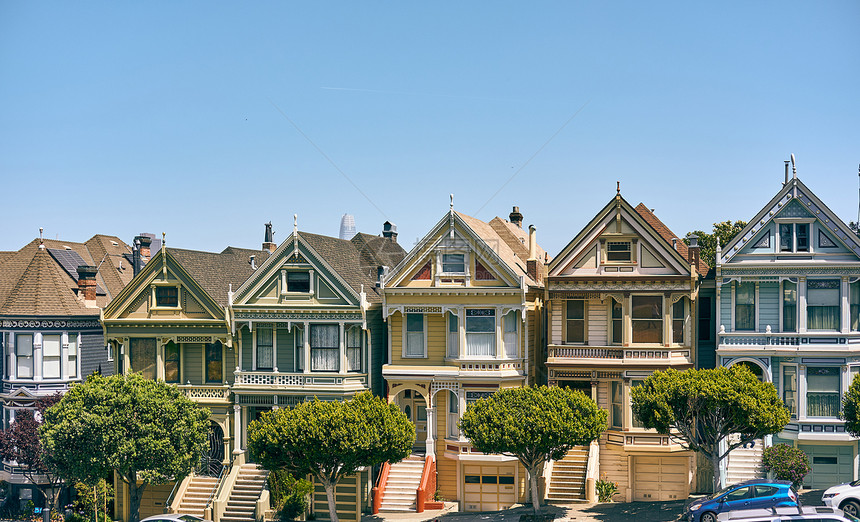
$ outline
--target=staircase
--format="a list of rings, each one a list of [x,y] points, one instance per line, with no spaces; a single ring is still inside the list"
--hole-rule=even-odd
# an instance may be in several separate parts
[[[419,486],[424,466],[425,460],[423,455],[414,453],[406,459],[398,463],[391,465],[388,477],[383,494],[380,511],[395,512],[407,512],[416,510],[416,491]]]
[[[762,467],[763,440],[757,439],[745,447],[739,447],[732,450],[729,454],[727,459],[726,476],[726,484],[730,485],[747,480],[766,477]]]
[[[224,513],[220,518],[220,522],[254,522],[256,518],[256,504],[262,493],[268,476],[268,471],[261,468],[255,464],[242,464],[239,471],[238,476],[230,494]]]
[[[198,475],[194,475],[191,480],[180,502],[178,513],[196,516],[205,519],[204,510],[207,504],[212,497],[214,492],[218,485],[218,478],[214,477]]]
[[[551,502],[564,503],[585,500],[585,481],[587,469],[589,446],[578,446],[569,450],[562,459],[554,462],[546,496],[546,500]]]

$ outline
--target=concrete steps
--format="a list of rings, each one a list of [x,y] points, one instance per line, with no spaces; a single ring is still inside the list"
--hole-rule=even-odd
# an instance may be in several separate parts
[[[416,501],[416,491],[419,486],[424,466],[425,458],[421,455],[414,454],[406,459],[391,466],[384,490],[380,511],[391,512],[414,512],[417,508]]]
[[[230,494],[224,513],[220,518],[220,522],[255,522],[256,504],[265,486],[269,472],[254,464],[245,464],[241,467],[236,481]]]
[[[764,478],[766,475],[762,467],[763,442],[760,438],[751,443],[748,447],[740,447],[733,450],[729,453],[727,460],[726,484],[730,485],[747,480],[760,478]]]
[[[204,518],[204,510],[207,504],[212,497],[214,492],[218,485],[218,478],[214,477],[194,475],[181,500],[178,510],[178,513],[196,516]]]
[[[563,459],[554,462],[545,499],[550,502],[563,503],[585,500],[585,482],[587,467],[589,446],[581,446],[570,449]]]

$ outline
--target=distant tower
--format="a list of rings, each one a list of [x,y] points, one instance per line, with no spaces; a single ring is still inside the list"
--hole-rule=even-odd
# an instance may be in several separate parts
[[[353,215],[349,214],[344,214],[341,219],[340,228],[339,238],[345,240],[351,240],[356,234],[356,230],[355,221]]]

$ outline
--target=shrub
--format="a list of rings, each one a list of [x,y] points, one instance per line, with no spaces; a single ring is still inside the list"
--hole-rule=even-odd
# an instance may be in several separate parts
[[[778,480],[790,480],[796,489],[801,485],[803,477],[812,470],[807,455],[801,450],[787,444],[778,444],[764,450],[762,460],[765,471],[772,472]]]
[[[596,482],[595,486],[597,493],[599,502],[612,502],[612,497],[618,490],[618,483],[607,480],[605,474],[604,477]]]
[[[270,473],[268,480],[271,504],[277,518],[281,520],[291,520],[299,518],[308,508],[308,497],[313,489],[312,483],[304,479],[298,479],[288,472],[283,470],[275,470]]]

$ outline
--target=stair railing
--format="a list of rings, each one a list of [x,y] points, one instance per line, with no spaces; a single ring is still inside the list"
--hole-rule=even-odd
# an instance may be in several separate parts
[[[425,461],[419,486],[416,490],[416,513],[423,513],[427,500],[433,500],[432,497],[435,493],[436,487],[436,472],[435,459],[434,455],[430,454],[425,457]]]
[[[246,461],[246,452],[242,450],[235,450],[233,453],[233,459],[229,472],[219,486],[214,498],[212,509],[212,522],[219,522],[221,517],[225,511],[230,495],[238,477],[239,472]]]
[[[592,441],[589,446],[588,456],[586,469],[585,492],[585,497],[588,502],[596,502],[597,498],[596,489],[596,483],[598,479],[599,471],[599,445],[596,441]]]
[[[193,472],[186,476],[181,480],[176,482],[170,495],[165,503],[165,507],[164,509],[165,513],[177,513],[183,497],[194,476],[195,476]]]
[[[215,487],[213,487],[204,509],[204,518],[212,519],[212,505],[223,484],[223,480],[226,470],[226,475],[228,475],[232,469],[232,461],[226,465],[222,467],[217,477],[217,481]]]
[[[372,492],[373,497],[372,512],[375,515],[379,513],[381,506],[385,488],[390,470],[390,462],[385,462],[382,467],[380,474],[377,480],[377,484],[373,487]]]

